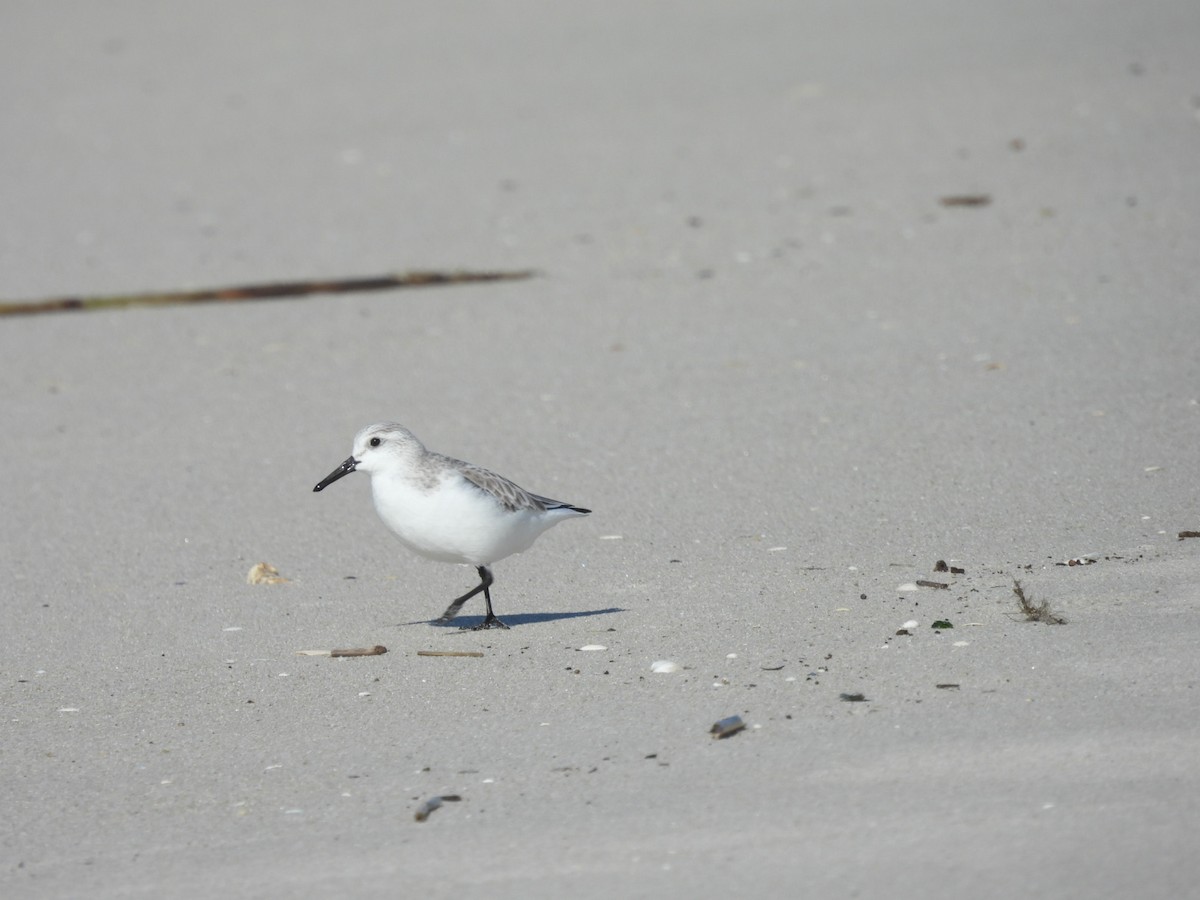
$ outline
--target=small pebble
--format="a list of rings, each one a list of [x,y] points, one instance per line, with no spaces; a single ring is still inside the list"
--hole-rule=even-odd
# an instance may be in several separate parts
[[[713,724],[710,730],[710,734],[716,739],[721,739],[737,733],[746,727],[744,721],[738,716],[734,715],[720,720]]]

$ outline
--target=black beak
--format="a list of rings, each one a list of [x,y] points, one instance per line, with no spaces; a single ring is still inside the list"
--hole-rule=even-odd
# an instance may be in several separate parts
[[[318,483],[312,491],[319,492],[329,485],[346,475],[354,472],[358,462],[352,455],[338,467]]]

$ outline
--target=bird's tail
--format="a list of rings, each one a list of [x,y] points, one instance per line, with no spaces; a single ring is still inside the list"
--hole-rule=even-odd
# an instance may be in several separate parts
[[[541,503],[547,511],[561,511],[565,513],[570,513],[581,516],[590,514],[592,510],[575,506],[567,503],[538,496],[534,498]]]

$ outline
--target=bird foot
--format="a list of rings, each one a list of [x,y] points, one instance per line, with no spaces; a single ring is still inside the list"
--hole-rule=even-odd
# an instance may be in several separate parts
[[[488,615],[481,623],[468,629],[465,625],[463,630],[472,630],[476,631],[497,628],[508,630],[510,627],[497,617],[493,615]]]

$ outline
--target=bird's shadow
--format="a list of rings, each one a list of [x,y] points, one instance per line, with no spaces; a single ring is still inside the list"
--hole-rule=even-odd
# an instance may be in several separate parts
[[[603,609],[568,612],[510,614],[502,617],[502,621],[511,628],[521,625],[526,625],[566,619],[612,614],[627,611],[623,608],[612,607]],[[484,616],[460,616],[450,621],[444,621],[439,618],[399,623],[393,627],[402,627],[423,624],[459,631],[469,632],[484,621]]]

